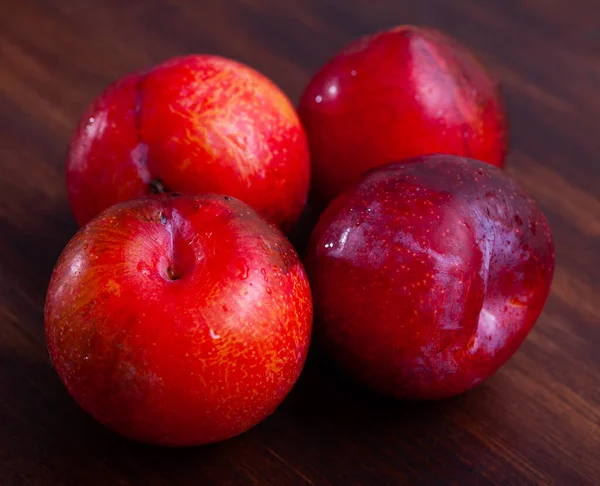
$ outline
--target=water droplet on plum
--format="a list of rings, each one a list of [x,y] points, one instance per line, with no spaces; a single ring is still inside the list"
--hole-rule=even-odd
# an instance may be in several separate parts
[[[537,225],[535,221],[531,220],[530,220],[529,224],[529,228],[530,230],[533,235],[536,235],[536,231]]]
[[[150,267],[146,262],[140,261],[137,266],[137,270],[143,275],[148,276],[152,273],[152,271]]]
[[[249,274],[249,268],[244,259],[240,258],[238,258],[235,263],[237,268],[239,272],[237,277],[241,280],[244,280],[248,278]]]

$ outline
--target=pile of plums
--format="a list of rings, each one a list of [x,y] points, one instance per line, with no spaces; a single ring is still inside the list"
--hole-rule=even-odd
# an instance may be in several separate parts
[[[66,166],[68,197],[80,229],[61,254],[49,284],[45,309],[45,328],[51,360],[70,395],[94,418],[124,436],[149,443],[175,446],[204,444],[229,438],[254,426],[274,411],[297,381],[308,353],[314,311],[316,340],[345,372],[376,391],[404,399],[441,399],[467,391],[493,374],[519,347],[537,320],[548,296],[554,268],[554,249],[549,225],[536,203],[502,168],[507,150],[507,120],[496,85],[466,47],[430,28],[403,26],[356,40],[328,61],[308,84],[297,110],[273,82],[244,64],[212,55],[177,57],[144,71],[129,74],[112,84],[87,108],[71,140]],[[288,238],[310,197],[310,205],[321,213],[308,244],[303,264]]]

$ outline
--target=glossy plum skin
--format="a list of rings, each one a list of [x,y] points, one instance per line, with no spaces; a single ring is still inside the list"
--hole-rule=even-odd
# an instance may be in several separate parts
[[[314,201],[323,205],[356,181],[364,171],[387,162],[434,153],[446,153],[478,159],[502,168],[507,148],[507,123],[504,107],[496,85],[473,55],[458,42],[433,29],[406,25],[356,40],[326,63],[309,83],[299,103],[298,111],[307,132],[312,156]]]
[[[71,396],[93,417],[115,431],[131,439],[159,445],[184,446],[211,443],[240,434],[270,415],[291,389],[301,372],[309,345],[312,322],[312,303],[309,285],[302,264],[287,239],[243,202],[224,196],[169,197],[162,195],[127,201],[109,208],[82,228],[69,243],[57,263],[48,290],[45,311],[45,326],[49,352],[54,366]]]
[[[171,59],[147,71],[130,74],[113,83],[87,108],[71,140],[66,169],[69,200],[76,220],[81,226],[103,210],[117,202],[161,191],[172,191],[193,194],[208,192],[226,194],[241,199],[273,223],[288,231],[293,227],[306,202],[310,177],[309,151],[305,133],[291,102],[270,80],[245,65],[220,57],[205,55],[192,55]]]
[[[433,155],[381,166],[366,173],[357,184],[337,198],[324,213],[313,233],[305,263],[313,291],[315,311],[315,331],[336,361],[359,381],[383,393],[406,399],[441,399],[467,391],[493,374],[519,347],[536,322],[549,293],[554,269],[554,252],[552,236],[545,217],[535,202],[504,172],[488,164],[450,155]]]

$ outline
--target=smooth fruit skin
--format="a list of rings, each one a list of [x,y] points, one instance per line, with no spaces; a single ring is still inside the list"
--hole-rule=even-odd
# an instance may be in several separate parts
[[[319,204],[326,203],[356,181],[364,171],[384,163],[427,154],[446,153],[478,159],[502,168],[507,148],[507,122],[504,108],[496,85],[482,66],[466,48],[453,39],[433,29],[407,25],[356,40],[326,63],[309,83],[297,108],[308,135],[313,167],[314,200]]]
[[[548,296],[554,269],[554,250],[550,229],[543,214],[533,199],[521,189],[509,175],[488,164],[453,156],[437,155],[382,166],[366,173],[357,184],[336,199],[322,216],[311,238],[306,263],[314,298],[316,331],[335,360],[358,380],[383,393],[406,399],[439,399],[462,393],[488,378],[515,352],[534,325]]]
[[[215,442],[240,434],[270,415],[289,392],[301,372],[310,341],[312,318],[311,291],[302,265],[287,239],[242,202],[224,196],[168,197],[164,195],[133,200],[115,205],[84,226],[71,240],[58,261],[49,286],[45,310],[45,325],[50,357],[69,394],[94,418],[128,438],[159,445],[186,446]]]
[[[155,192],[172,191],[193,194],[208,192],[227,194],[244,201],[273,223],[288,231],[293,227],[306,202],[310,177],[309,151],[305,133],[291,102],[270,80],[249,67],[229,59],[207,55],[191,55],[171,59],[147,71],[127,75],[108,87],[86,110],[71,140],[66,167],[68,196],[75,219],[81,226],[104,209],[118,202]]]

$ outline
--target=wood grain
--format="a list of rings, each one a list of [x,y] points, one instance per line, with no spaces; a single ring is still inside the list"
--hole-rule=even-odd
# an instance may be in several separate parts
[[[186,0],[106,1],[3,0],[0,9],[0,378],[0,485],[150,485],[189,484],[216,485],[523,484],[600,485],[600,150],[600,5],[594,0],[370,0],[313,0],[299,1],[257,0],[198,1]],[[274,415],[249,433],[221,444],[190,450],[166,450],[139,445],[120,438],[93,422],[70,400],[48,362],[43,331],[43,304],[49,275],[61,249],[76,229],[68,208],[64,185],[64,157],[69,137],[83,108],[107,83],[125,73],[181,53],[208,52],[236,58],[269,75],[295,101],[318,66],[353,37],[401,23],[418,23],[439,27],[476,50],[503,84],[512,127],[509,171],[539,200],[552,226],[557,247],[557,270],[551,297],[535,330],[512,360],[484,385],[462,397],[431,404],[398,403],[373,395],[347,381],[314,349],[304,374],[291,395]]]

